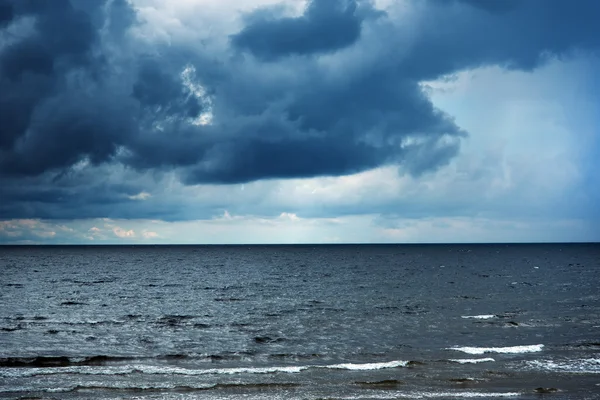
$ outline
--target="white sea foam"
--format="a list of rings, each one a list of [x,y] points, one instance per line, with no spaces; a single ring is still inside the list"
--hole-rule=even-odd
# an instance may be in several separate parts
[[[210,369],[193,369],[174,367],[152,366],[138,366],[93,367],[89,366],[58,367],[44,368],[0,368],[0,377],[26,377],[44,375],[73,374],[88,375],[125,375],[138,372],[139,373],[155,375],[200,375],[223,374],[229,375],[240,374],[264,374],[281,372],[282,373],[295,373],[300,372],[308,368],[303,366],[270,367],[254,368],[232,368]]]
[[[494,318],[497,316],[495,315],[490,314],[488,315],[483,315],[465,316],[461,316],[461,318],[466,319],[489,319]]]
[[[293,373],[298,373],[311,368],[341,369],[352,370],[375,370],[389,368],[403,367],[407,365],[408,361],[390,361],[392,362],[357,364],[351,363],[324,365],[282,366],[260,367],[217,368],[205,369],[195,369],[176,367],[140,365],[102,367],[88,366],[55,367],[39,368],[0,368],[0,377],[6,377],[10,378],[46,375],[72,374],[89,375],[125,375],[135,373],[139,373],[155,375],[187,375],[191,376],[200,375],[225,375],[248,374]]]
[[[501,353],[515,353],[513,354],[523,353],[540,352],[544,346],[543,344],[539,344],[535,345],[516,346],[506,347],[453,347],[448,350],[454,350],[463,352],[469,354]]]
[[[399,398],[406,399],[421,399],[444,398],[504,398],[520,396],[523,393],[515,392],[490,392],[468,391],[447,391],[443,392],[425,391],[392,391],[384,393],[369,393],[368,398],[373,399],[390,400]],[[42,391],[53,393],[60,393],[69,392],[81,388],[85,389],[85,386],[72,386],[60,388],[44,389]],[[0,393],[16,393],[31,390],[39,391],[39,388],[23,387],[13,387],[15,388],[4,390],[0,388]],[[143,385],[135,388],[138,389],[168,389],[175,388],[175,385],[167,385],[147,386]],[[364,394],[358,394],[356,395],[342,396],[337,398],[347,400],[358,400],[366,398]],[[269,399],[290,399],[290,393],[279,395],[273,392]],[[264,394],[255,395],[249,393],[243,399],[264,399]],[[107,388],[121,388],[125,389],[130,388],[127,386],[107,386]],[[210,386],[199,386],[196,388],[205,389],[209,389],[218,385]],[[212,396],[209,398],[221,398]],[[160,397],[163,398],[172,398],[170,397]],[[178,396],[173,398],[182,398]]]
[[[485,362],[495,362],[495,359],[491,358],[487,357],[489,358],[473,359],[450,359],[449,361],[458,363],[463,364],[473,364]]]
[[[390,361],[392,362],[374,363],[356,364],[350,363],[338,364],[322,366],[323,368],[336,369],[359,370],[376,370],[390,368],[404,367],[409,363],[406,361]]]
[[[412,392],[394,391],[384,393],[373,393],[368,395],[368,398],[373,399],[396,399],[400,398],[405,399],[419,399],[442,398],[502,398],[519,396],[523,393],[515,392],[477,392],[471,391],[449,392],[430,392],[416,391]],[[349,400],[365,399],[365,395],[359,395],[357,396],[351,396],[339,397],[340,399]]]
[[[574,373],[600,374],[600,358],[588,358],[586,359],[573,359],[551,360],[537,360],[527,361],[526,364],[529,368],[546,370],[551,371],[556,371]]]
[[[72,391],[74,387],[67,387],[63,388],[49,388],[45,390],[46,392],[51,393],[66,393]]]
[[[427,398],[490,398],[495,398],[514,397],[522,395],[518,392],[492,392],[488,393],[484,392],[419,392],[414,394],[414,398],[418,399]]]

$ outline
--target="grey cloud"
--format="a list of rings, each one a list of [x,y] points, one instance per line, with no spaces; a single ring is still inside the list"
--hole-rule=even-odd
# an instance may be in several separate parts
[[[125,0],[109,1],[62,0],[54,2],[0,0],[0,28],[8,29],[27,17],[34,21],[32,29],[0,46],[0,183],[3,187],[0,218],[23,217],[63,218],[110,216],[180,218],[182,212],[169,210],[168,205],[146,202],[143,207],[127,199],[141,187],[128,190],[103,182],[104,171],[112,167],[129,169],[128,179],[148,173],[176,172],[184,183],[240,183],[263,179],[344,175],[390,164],[417,177],[446,165],[457,153],[465,133],[449,116],[434,108],[419,82],[481,65],[498,64],[526,70],[540,65],[548,54],[562,56],[576,50],[598,49],[600,33],[596,23],[600,8],[596,0],[566,1],[510,1],[504,9],[483,6],[471,0],[441,1],[413,1],[412,8],[418,17],[395,23],[366,1],[313,0],[300,18],[281,17],[266,8],[248,17],[244,28],[231,38],[231,47],[212,53],[195,43],[149,47],[127,33],[137,22],[135,11]],[[201,125],[196,120],[206,112],[212,117],[212,124]],[[84,168],[87,182],[78,177],[78,168]]]
[[[108,17],[108,23],[111,34],[117,37],[124,35],[126,30],[136,22],[136,14],[135,12],[126,0],[114,0],[110,5]]]
[[[362,17],[357,12],[358,5],[356,0],[311,0],[302,16],[278,18],[272,15],[272,10],[262,10],[250,20],[248,25],[240,32],[232,37],[232,43],[236,48],[248,50],[254,55],[265,60],[274,60],[280,57],[292,55],[299,55],[332,52],[351,45],[359,39],[361,32]]]
[[[102,93],[92,96],[68,91],[47,99],[39,104],[32,115],[28,132],[18,143],[0,165],[16,175],[37,175],[49,170],[63,171],[77,163],[86,160],[95,165],[110,161],[122,140],[121,133],[130,129],[129,122],[122,114],[123,110],[117,106],[111,106],[109,99],[101,100]],[[101,114],[108,117],[100,118]]]
[[[441,5],[453,5],[453,3],[463,3],[470,6],[493,13],[503,13],[511,10],[518,6],[522,0],[431,0],[429,1],[437,2]]]
[[[39,127],[44,127],[47,122],[44,118],[39,122],[35,116],[45,112],[42,109],[52,97],[66,97],[70,99],[68,80],[74,72],[83,69],[92,74],[100,60],[92,54],[93,47],[99,37],[86,14],[75,9],[66,1],[47,2],[33,1],[22,1],[9,2],[2,0],[4,5],[14,8],[13,19],[28,17],[35,18],[34,32],[28,36],[10,43],[0,50],[0,156],[0,172],[9,174],[19,172],[21,161],[14,160],[20,157],[31,158],[32,154],[19,154],[20,140],[28,140],[27,136],[35,134]],[[60,141],[60,129],[45,133],[47,141]],[[32,168],[33,174],[54,167],[56,163],[52,162],[38,169]],[[88,120],[84,124],[91,125],[96,121]],[[34,150],[46,151],[43,147]],[[71,162],[75,159],[67,155]],[[71,118],[81,117],[74,114]]]
[[[70,170],[58,178],[50,174],[35,177],[3,178],[2,202],[0,200],[0,220],[13,218],[26,219],[32,218],[53,219],[101,218],[135,218],[177,220],[188,218],[181,199],[174,197],[178,194],[173,192],[171,197],[161,194],[160,186],[165,184],[165,178],[160,174],[140,174],[125,168],[115,168],[107,165],[92,169]],[[207,218],[214,214],[214,209],[198,205],[195,211],[197,216]],[[139,198],[140,193],[148,193],[149,198]]]
[[[0,28],[2,27],[11,21],[14,17],[14,11],[12,5],[7,3],[0,3]]]
[[[468,0],[445,1],[429,0],[431,6],[425,9],[423,22],[417,27],[418,33],[407,57],[401,68],[409,75],[422,79],[431,79],[467,68],[495,64],[517,69],[532,70],[552,57],[561,57],[577,51],[593,51],[600,46],[600,30],[597,21],[600,16],[600,2],[593,0],[584,0],[573,2],[562,0],[516,0],[505,3]],[[504,3],[504,7],[491,7],[497,3]]]
[[[162,113],[166,115],[175,115],[180,114],[185,117],[192,118],[197,118],[202,110],[202,106],[197,98],[188,90],[182,86],[181,82],[175,79],[170,75],[161,70],[161,65],[155,61],[149,60],[142,63],[139,69],[138,78],[133,87],[133,97],[138,100],[141,104],[149,108],[149,111],[153,113]]]

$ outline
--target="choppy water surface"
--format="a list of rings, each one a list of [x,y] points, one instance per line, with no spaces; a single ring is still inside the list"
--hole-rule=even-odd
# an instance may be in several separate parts
[[[600,245],[460,245],[386,246],[340,246],[32,247],[0,247],[0,398],[181,399],[451,399],[459,398],[572,399],[600,399]]]

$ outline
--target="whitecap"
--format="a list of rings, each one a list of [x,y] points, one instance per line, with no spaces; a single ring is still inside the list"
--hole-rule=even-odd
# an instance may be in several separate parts
[[[51,388],[45,389],[46,392],[51,393],[65,393],[73,391],[75,388],[75,386],[71,387],[57,388]]]
[[[450,397],[455,398],[493,398],[514,397],[522,395],[518,392],[492,392],[488,393],[484,392],[438,392],[440,393],[432,392],[423,392],[418,394],[422,396],[416,398],[446,398]]]
[[[552,360],[537,360],[527,361],[526,364],[529,368],[551,371],[575,373],[600,374],[600,358],[588,358],[586,359],[574,359]]]
[[[488,315],[483,315],[465,316],[461,316],[461,318],[466,319],[489,319],[494,318],[497,316],[495,315],[490,314]]]
[[[463,364],[473,364],[485,362],[495,362],[495,359],[491,358],[487,357],[489,358],[473,359],[449,359],[449,361],[458,363]]]
[[[519,396],[523,393],[515,392],[479,392],[471,391],[449,392],[433,392],[417,391],[409,392],[394,391],[386,393],[375,393],[369,394],[368,398],[385,400],[383,399],[396,399],[400,398],[417,399],[444,398],[502,398]],[[335,397],[344,400],[352,400],[365,399],[364,395],[355,396]]]
[[[448,350],[454,350],[463,352],[469,354],[501,353],[516,353],[514,354],[523,353],[540,352],[544,346],[543,344],[539,344],[535,345],[514,346],[506,347],[463,347],[455,346],[457,347],[448,348]]]
[[[391,362],[373,363],[355,364],[351,363],[347,363],[330,365],[322,366],[322,368],[336,369],[359,370],[376,370],[390,368],[405,367],[409,363],[406,361],[389,361]]]
[[[323,365],[281,366],[259,367],[216,368],[206,369],[196,369],[176,367],[141,365],[117,366],[102,367],[90,366],[51,367],[31,368],[0,368],[0,377],[7,377],[11,378],[66,374],[93,375],[126,375],[135,373],[139,373],[155,375],[186,375],[190,376],[201,375],[225,375],[248,374],[296,373],[312,368],[344,369],[349,370],[375,370],[389,368],[403,367],[407,365],[408,361],[389,361],[391,362],[357,364],[350,363]]]

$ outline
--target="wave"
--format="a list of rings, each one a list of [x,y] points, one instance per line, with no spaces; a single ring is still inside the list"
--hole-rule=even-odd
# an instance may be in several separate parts
[[[447,350],[454,350],[463,352],[469,354],[501,353],[512,354],[527,353],[536,352],[540,352],[544,346],[543,344],[539,344],[535,345],[514,346],[506,347],[452,347]]]
[[[70,306],[85,305],[89,305],[89,303],[78,301],[68,300],[70,301],[65,301],[60,303],[61,306]]]
[[[135,314],[129,314],[109,319],[78,319],[74,318],[60,319],[56,319],[43,316],[36,316],[28,318],[22,317],[13,318],[9,317],[3,318],[10,323],[40,324],[47,325],[64,325],[71,326],[90,325],[94,326],[99,325],[116,325],[144,323],[164,326],[193,325],[194,327],[207,328],[212,326],[205,322],[206,316],[198,315],[172,315],[170,314],[158,316]],[[84,305],[86,303],[75,301],[65,301],[59,304],[66,306]]]
[[[397,397],[376,397],[379,399],[395,399],[399,397],[404,398],[422,399],[433,398],[495,398],[514,397],[521,396],[522,393],[518,392],[486,392],[464,391],[458,392],[419,392],[399,393],[394,395]]]
[[[522,393],[516,392],[476,392],[472,391],[448,392],[408,392],[394,391],[389,393],[379,394],[369,394],[368,398],[371,399],[391,400],[396,399],[417,399],[446,398],[501,398],[521,396]],[[334,399],[345,400],[354,400],[365,399],[364,395],[358,395],[356,396],[337,397]]]
[[[574,359],[552,360],[537,360],[527,361],[526,364],[528,368],[539,370],[544,370],[556,372],[578,373],[593,374],[600,374],[600,358],[588,358],[584,359]]]
[[[92,325],[92,326],[99,325],[121,325],[126,323],[128,321],[115,319],[107,320],[88,320],[66,319],[63,320],[59,319],[52,319],[45,317],[34,317],[30,319],[19,319],[16,321],[20,321],[28,325],[32,324],[35,325],[65,325],[69,326]]]
[[[375,370],[391,368],[404,367],[408,365],[409,361],[391,361],[389,362],[375,363],[357,364],[349,363],[337,364],[325,366],[317,366],[320,368],[336,369],[355,370]]]
[[[19,324],[19,325],[11,327],[2,327],[1,326],[0,331],[7,332],[12,332],[24,329],[23,325]]]
[[[0,389],[0,393],[44,392],[49,393],[71,393],[97,391],[109,391],[138,393],[142,392],[157,393],[163,392],[178,393],[205,392],[215,390],[254,390],[261,391],[271,389],[288,389],[302,386],[296,383],[241,383],[239,384],[219,384],[200,386],[155,385],[151,386],[120,386],[82,385],[60,388],[34,389],[29,387],[8,389]],[[402,391],[395,390],[385,393],[370,393],[368,398],[377,399],[396,399],[400,398],[417,399],[444,398],[503,398],[519,396],[523,393],[515,392],[492,392],[470,391],[446,391],[442,392],[426,391]],[[364,394],[342,396],[335,399],[352,400],[365,399]],[[372,382],[376,385],[382,384],[395,386],[399,382],[393,381]],[[361,381],[354,384],[362,384]],[[373,384],[368,381],[367,385]]]
[[[424,398],[452,397],[461,398],[493,398],[514,397],[522,395],[520,392],[492,392],[488,393],[484,392],[445,392],[437,393],[428,393],[424,394]]]
[[[0,368],[0,377],[28,377],[46,375],[71,374],[90,375],[126,375],[138,373],[156,375],[222,375],[255,374],[294,373],[298,373],[310,369],[334,369],[363,371],[402,367],[408,366],[409,362],[405,361],[392,361],[388,362],[359,364],[350,363],[322,365],[283,366],[261,367],[212,368],[198,369],[175,367],[140,365],[98,367],[94,366],[75,366],[30,368]]]
[[[582,348],[580,347],[588,348],[592,347],[590,348],[600,347],[600,342],[583,342],[573,345],[575,347]]]
[[[101,391],[140,392],[163,392],[182,393],[200,391],[238,389],[257,390],[294,388],[301,385],[297,383],[287,383],[221,383],[209,385],[189,386],[191,385],[140,385],[136,386],[124,385],[76,385],[67,387],[53,388],[43,388],[21,387],[0,389],[0,393],[44,392],[49,393],[69,393],[78,392]]]
[[[269,354],[266,356],[270,359],[281,360],[291,360],[295,361],[300,360],[321,359],[324,359],[328,356],[318,353],[307,354],[299,353],[276,353],[274,354]]]
[[[466,319],[491,319],[496,317],[496,315],[488,314],[484,314],[486,315],[481,315],[465,316],[461,316],[461,318]]]
[[[74,366],[88,366],[103,365],[112,362],[118,362],[131,361],[140,358],[131,357],[98,355],[97,356],[85,357],[75,357],[75,358],[63,356],[49,356],[27,357],[14,357],[0,358],[0,367],[4,367],[15,368],[20,367],[43,368],[54,368]]]
[[[47,368],[30,368],[26,369],[10,368],[0,368],[0,377],[29,377],[47,375],[69,374],[80,375],[127,375],[139,373],[153,375],[187,375],[191,376],[200,375],[213,375],[222,374],[226,375],[243,374],[297,373],[309,368],[300,366],[280,367],[243,368],[201,369],[193,369],[177,367],[151,366],[141,366],[121,366],[101,367],[79,366]]]
[[[261,344],[278,343],[285,341],[287,339],[279,337],[275,338],[274,338],[267,336],[258,336],[253,339],[255,343]]]
[[[83,357],[51,356],[23,357],[8,357],[0,358],[0,367],[17,368],[52,368],[76,366],[103,366],[117,363],[154,360],[190,360],[209,361],[213,362],[218,361],[231,361],[243,359],[249,356],[255,356],[254,352],[225,352],[227,353],[209,354],[201,354],[193,353],[187,354],[179,353],[149,356],[120,356],[98,355]],[[312,354],[308,355],[300,354],[273,354],[268,357],[283,359],[287,358],[294,359],[300,359],[321,358],[321,354]]]
[[[355,384],[363,387],[372,388],[394,388],[403,383],[403,382],[400,381],[395,379],[386,379],[388,380],[374,381],[358,381],[354,382]]]
[[[444,392],[422,391],[401,391],[391,390],[384,393],[369,393],[368,396],[369,399],[393,400],[398,399],[407,399],[456,398],[464,399],[465,398],[500,398],[517,397],[523,394],[520,392],[490,392],[468,391],[448,391]],[[327,399],[336,400],[361,400],[367,398],[364,394],[357,394],[355,395],[351,395],[331,397],[327,397]]]
[[[447,361],[463,364],[473,364],[485,362],[495,362],[495,359],[491,358],[487,357],[489,358],[473,359],[450,359]]]

